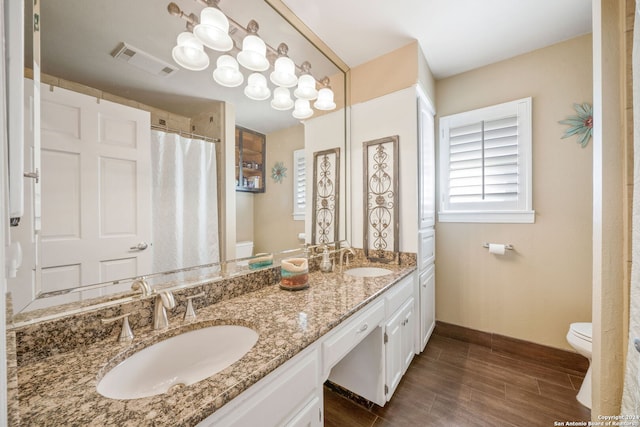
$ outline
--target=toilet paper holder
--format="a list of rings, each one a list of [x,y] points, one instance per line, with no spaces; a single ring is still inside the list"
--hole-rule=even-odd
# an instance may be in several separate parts
[[[504,245],[506,250],[512,250],[514,249],[512,245],[510,244],[506,244]],[[489,243],[486,242],[482,244],[483,249],[484,248],[489,248]]]

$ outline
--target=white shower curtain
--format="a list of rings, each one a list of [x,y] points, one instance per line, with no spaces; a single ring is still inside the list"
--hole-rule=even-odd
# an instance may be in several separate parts
[[[185,267],[200,265],[219,261],[216,159],[214,143],[196,139],[189,139],[176,134],[152,130],[151,134],[153,235],[153,271],[159,272]]]
[[[640,382],[639,371],[640,353],[634,348],[634,338],[640,338],[640,18],[640,0],[636,4],[632,59],[633,87],[634,156],[634,182],[632,212],[632,260],[630,292],[629,344],[627,354],[621,413],[625,415],[640,415]]]

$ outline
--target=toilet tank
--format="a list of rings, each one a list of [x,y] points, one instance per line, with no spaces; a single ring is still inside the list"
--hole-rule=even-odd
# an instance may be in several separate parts
[[[253,255],[253,242],[251,241],[240,241],[236,243],[236,258],[242,258],[249,257]]]

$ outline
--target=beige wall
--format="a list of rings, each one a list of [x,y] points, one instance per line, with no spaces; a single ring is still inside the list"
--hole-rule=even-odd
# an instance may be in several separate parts
[[[591,320],[592,143],[583,150],[574,138],[560,139],[566,127],[557,122],[575,113],[572,106],[574,102],[592,102],[592,53],[591,36],[587,35],[501,62],[436,82],[437,103],[436,110],[442,116],[530,96],[533,100],[533,206],[536,212],[535,224],[483,224],[437,223],[436,232],[436,311],[438,320],[483,331],[491,332],[559,348],[570,349],[565,339],[570,322]],[[483,242],[511,243],[516,249],[502,257],[491,255],[481,246]]]
[[[350,97],[351,105],[362,103],[415,85],[418,81],[419,47],[417,41],[394,51],[351,69],[350,73],[351,79]]]
[[[266,192],[253,194],[254,209],[253,213],[254,223],[253,231],[254,239],[254,253],[279,251],[298,247],[302,244],[298,239],[298,234],[304,232],[305,221],[293,221],[293,150],[304,148],[305,144],[303,124],[267,134],[266,139]],[[276,183],[271,177],[271,169],[277,161],[281,161],[287,169],[286,176],[281,183]]]

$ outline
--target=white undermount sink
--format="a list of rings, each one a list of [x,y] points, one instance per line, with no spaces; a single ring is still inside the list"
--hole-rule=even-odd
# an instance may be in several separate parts
[[[345,271],[345,275],[346,274],[357,277],[378,277],[387,275],[392,274],[391,270],[385,268],[373,267],[359,267],[357,268],[353,268]]]
[[[152,396],[164,393],[171,389],[190,385],[202,380],[226,368],[244,356],[257,343],[258,335],[253,329],[237,325],[217,325],[182,333],[148,347],[132,355],[111,369],[98,383],[97,390],[103,396],[115,399],[134,399]]]

